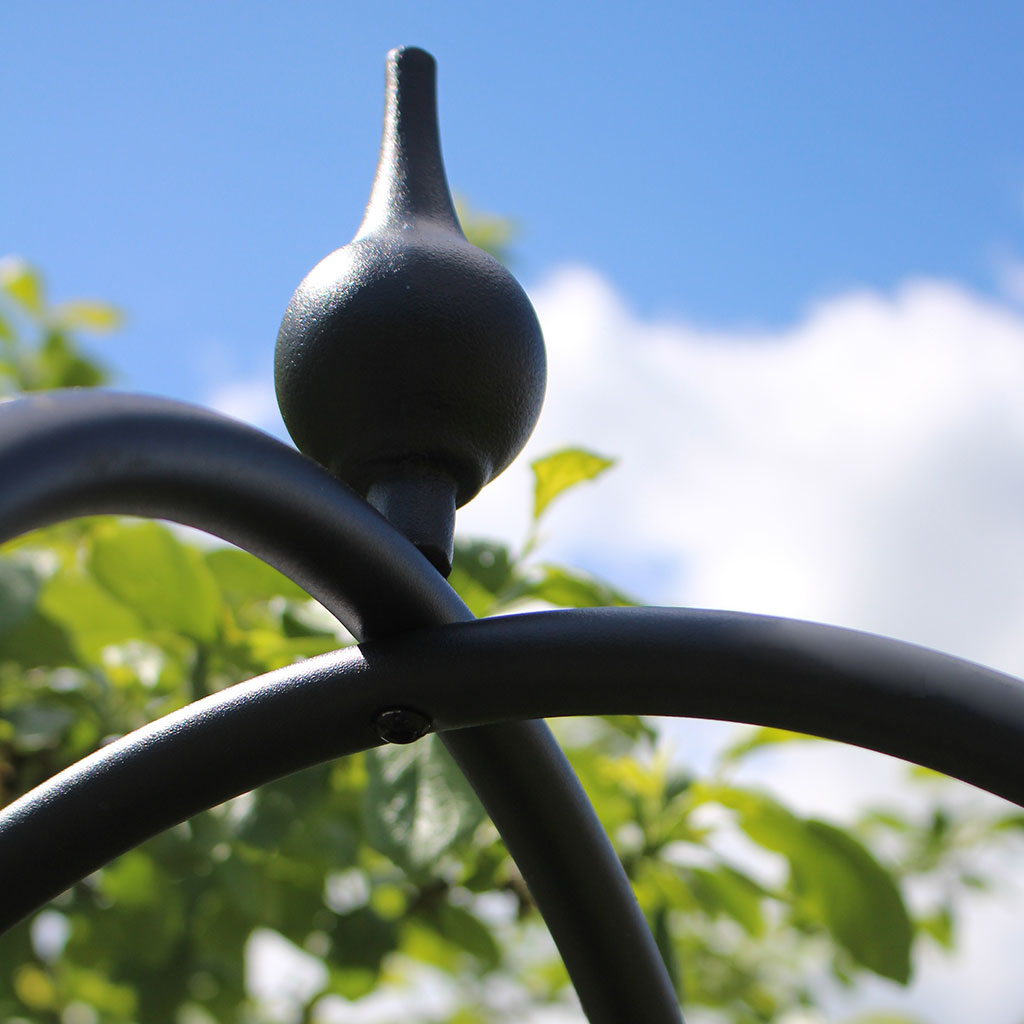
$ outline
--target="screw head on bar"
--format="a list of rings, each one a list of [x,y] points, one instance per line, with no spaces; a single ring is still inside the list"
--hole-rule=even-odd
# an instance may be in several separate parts
[[[416,710],[408,708],[395,708],[383,711],[375,718],[375,726],[379,737],[387,743],[400,744],[409,744],[421,738],[431,730],[432,726],[430,720]]]
[[[446,575],[450,569],[455,512],[514,459],[532,432],[543,400],[546,368],[541,330],[527,295],[503,265],[465,240],[455,212],[442,161],[436,109],[435,62],[424,50],[402,47],[388,55],[386,111],[378,167],[363,221],[353,241],[325,258],[300,284],[285,314],[277,340],[275,374],[281,414],[297,447],[365,496]]]

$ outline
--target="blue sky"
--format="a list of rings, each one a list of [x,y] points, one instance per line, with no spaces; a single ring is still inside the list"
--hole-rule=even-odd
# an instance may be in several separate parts
[[[277,327],[294,287],[317,261],[352,237],[368,195],[380,133],[384,56],[393,45],[420,44],[437,56],[442,136],[450,181],[478,207],[514,216],[521,226],[514,268],[534,298],[547,339],[551,371],[546,408],[526,458],[565,443],[584,443],[621,460],[601,481],[551,511],[547,555],[599,570],[646,600],[782,614],[857,627],[923,643],[1024,675],[1024,523],[1024,63],[1022,3],[716,2],[604,6],[587,3],[448,4],[21,2],[0,3],[0,89],[5,157],[0,161],[0,248],[40,265],[58,299],[88,295],[116,301],[130,316],[126,330],[90,346],[121,372],[121,386],[212,404],[273,429],[271,366]],[[1021,893],[969,918],[957,965],[930,954],[909,1001],[933,1020],[977,1019],[1016,1024],[1023,999],[1019,968]],[[844,806],[898,792],[902,768],[856,752],[822,755],[758,762],[758,779],[775,782],[807,812],[831,816]],[[530,478],[522,459],[459,515],[470,532],[521,536]],[[694,756],[721,738],[693,727],[678,739]],[[872,1000],[894,1006],[902,996],[883,988]]]
[[[402,42],[423,45],[439,58],[442,131],[451,182],[480,207],[510,214],[522,225],[516,270],[529,285],[563,262],[585,262],[610,277],[642,314],[686,317],[707,325],[783,325],[797,318],[810,302],[855,284],[890,288],[909,272],[956,279],[986,294],[997,290],[1001,255],[1024,250],[1024,107],[1020,102],[1024,6],[1012,3],[687,3],[620,6],[577,3],[426,4],[400,1],[386,4],[306,3],[6,3],[0,12],[5,58],[0,66],[7,158],[0,170],[0,243],[43,266],[58,294],[85,292],[119,301],[131,314],[131,327],[109,346],[127,384],[197,398],[209,386],[206,376],[265,367],[290,290],[321,256],[350,238],[367,196],[379,130],[384,53]]]

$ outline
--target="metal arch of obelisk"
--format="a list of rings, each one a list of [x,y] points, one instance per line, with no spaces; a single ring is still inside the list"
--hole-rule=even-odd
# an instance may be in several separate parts
[[[338,617],[361,643],[223,690],[109,744],[0,811],[0,877],[19,880],[0,896],[0,927],[8,928],[108,861],[179,821],[284,774],[386,742],[411,742],[435,730],[474,787],[509,847],[557,944],[591,1024],[677,1024],[682,1018],[673,988],[622,869],[580,785],[542,719],[561,715],[626,713],[715,718],[781,727],[852,743],[932,767],[1023,805],[1024,683],[972,664],[897,641],[805,622],[694,609],[620,608],[546,612],[476,621],[444,579],[450,567],[455,511],[516,457],[539,415],[546,375],[542,338],[529,300],[506,270],[462,236],[448,190],[438,136],[433,58],[407,47],[389,54],[385,120],[379,165],[363,221],[353,241],[325,258],[300,284],[280,326],[275,369],[282,413],[301,454],[265,434],[203,409],[159,399],[97,391],[52,392],[0,404],[0,540],[73,516],[112,513],[148,516],[196,526],[255,554],[290,577]]]

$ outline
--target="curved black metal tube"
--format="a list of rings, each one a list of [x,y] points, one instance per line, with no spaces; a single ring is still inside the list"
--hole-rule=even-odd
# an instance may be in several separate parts
[[[294,580],[339,618],[358,637],[365,639],[472,617],[465,606],[417,550],[360,497],[311,460],[260,431],[201,408],[164,399],[89,389],[36,394],[0,405],[0,541],[35,528],[78,516],[111,513],[160,518],[199,528],[250,551]]]
[[[379,744],[373,720],[387,708],[414,707],[441,729],[475,732],[480,724],[536,716],[627,713],[736,720],[805,731],[921,763],[1024,805],[1024,773],[1013,773],[1024,738],[1024,682],[964,661],[905,643],[834,627],[754,615],[682,609],[627,609],[615,608],[509,616],[436,628],[329,654],[224,690],[113,743],[34,790],[0,813],[0,876],[20,879],[0,918],[2,928],[123,851],[199,811],[293,770]],[[599,1011],[592,1020],[658,1019],[658,994],[648,995],[656,1015],[647,1017],[647,1004],[624,990],[606,1015]],[[603,875],[586,863],[576,884],[589,893],[586,926],[600,927]],[[549,814],[543,820],[551,850],[584,844],[571,823]],[[629,963],[631,934],[614,934],[619,956],[606,965],[618,976]],[[61,856],[54,855],[53,835],[63,836]],[[585,936],[584,951],[600,936]]]
[[[839,627],[752,614],[673,608],[615,608],[544,612],[495,618],[418,633],[360,647],[365,666],[389,679],[416,673],[415,706],[443,731],[513,718],[625,713],[727,720],[779,727],[849,743],[929,767],[1024,806],[1024,681],[961,659],[912,644]]]
[[[167,519],[205,530],[256,554],[304,587],[362,640],[472,618],[467,608],[416,548],[353,492],[308,459],[263,433],[203,409],[162,399],[91,390],[40,394],[0,405],[0,540],[65,518],[98,513],[132,514]],[[594,1022],[622,1021],[639,1005],[651,1023],[681,1021],[670,981],[615,853],[560,748],[543,722],[520,722],[451,734],[442,738],[473,786],[517,862],[559,948],[588,1017]],[[90,851],[102,830],[117,823],[98,813],[115,788],[108,774],[88,768],[97,805],[75,804],[79,818],[67,821]],[[161,809],[144,810],[141,798],[118,803],[122,819],[140,815],[140,824],[165,818]],[[570,824],[578,843],[551,845],[547,828],[551,820]],[[4,829],[3,844],[15,850],[30,842],[27,821],[11,808],[25,833]],[[65,782],[55,782],[57,789],[36,790],[44,804],[55,799]],[[593,878],[601,896],[578,886],[581,877]],[[308,742],[304,731],[290,740],[298,752]],[[34,870],[43,873],[60,869],[44,858]],[[239,777],[227,764],[217,762],[227,781]],[[272,771],[243,789],[302,765]],[[113,746],[95,755],[100,759],[120,756]],[[198,792],[215,791],[217,780],[205,780]],[[631,945],[623,952],[614,937],[625,936]],[[169,777],[181,786],[180,763]],[[169,807],[185,806],[165,793]],[[134,834],[129,823],[114,835]]]
[[[349,649],[219,691],[113,742],[43,783],[0,811],[0,878],[18,878],[18,884],[5,886],[0,904],[0,931],[115,857],[177,823],[266,782],[317,763],[380,744],[371,713],[373,683],[350,685],[362,677],[364,666],[357,647]]]

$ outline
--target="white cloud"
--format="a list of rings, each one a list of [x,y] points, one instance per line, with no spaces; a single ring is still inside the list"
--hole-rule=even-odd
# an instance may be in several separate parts
[[[215,388],[205,401],[205,405],[225,415],[244,421],[282,437],[286,435],[278,408],[272,380],[266,377],[257,378],[232,380]]]
[[[1003,251],[996,254],[995,259],[995,269],[998,282],[1002,291],[1009,300],[1024,304],[1024,262],[1009,252]]]
[[[550,367],[547,405],[524,458],[459,514],[463,530],[518,536],[528,507],[528,459],[563,443],[580,443],[621,458],[617,468],[552,511],[548,531],[552,556],[582,558],[649,600],[754,611],[829,621],[915,640],[1024,673],[1024,643],[1017,638],[1024,602],[1019,569],[1024,557],[1024,317],[945,282],[912,281],[890,296],[858,291],[820,303],[797,325],[778,331],[714,331],[679,323],[647,323],[632,315],[610,284],[588,269],[570,268],[551,276],[533,295],[545,331]]]

